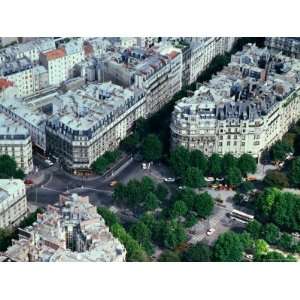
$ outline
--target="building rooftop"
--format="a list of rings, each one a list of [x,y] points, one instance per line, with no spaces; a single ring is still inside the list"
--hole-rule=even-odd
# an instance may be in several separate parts
[[[46,58],[48,61],[57,59],[65,56],[66,54],[66,52],[64,48],[59,48],[57,49],[56,49],[41,53],[46,57]]]
[[[3,57],[0,60],[5,61],[9,61],[21,56],[24,56],[27,52],[35,50],[35,51],[40,52],[51,50],[56,48],[55,42],[53,38],[39,38],[26,42],[27,43],[22,43],[11,46],[5,48],[0,50],[0,57]]]
[[[10,62],[5,62],[0,65],[0,76],[8,76],[25,70],[32,69],[33,66],[31,62],[28,58],[24,57],[23,58],[19,58],[14,60],[8,61]]]
[[[190,115],[196,114],[201,115],[202,107],[201,109],[202,102],[209,106],[211,102],[215,107],[215,117],[221,120],[230,118],[247,119],[253,120],[267,114],[270,111],[280,102],[300,87],[300,61],[296,59],[283,56],[279,54],[271,56],[271,53],[266,48],[262,49],[258,48],[254,45],[247,45],[243,50],[232,56],[231,63],[215,76],[207,83],[201,86],[199,90],[192,96],[178,101],[174,111],[175,114]]]
[[[0,78],[0,91],[9,87],[12,87],[13,86],[13,82],[10,81],[4,78]]]
[[[9,118],[5,115],[2,113],[0,113],[0,140],[18,140],[25,139],[29,137],[29,133],[28,130],[19,123]]]
[[[11,259],[17,261],[49,261],[53,262],[62,261],[97,261],[101,262],[116,261],[120,262],[125,261],[126,255],[126,248],[111,234],[102,217],[98,215],[96,207],[90,204],[88,197],[81,197],[76,194],[68,195],[60,195],[60,203],[54,206],[49,206],[46,212],[37,216],[37,220],[33,225],[20,230],[19,240],[14,242],[13,246],[9,247],[5,255]]]
[[[5,210],[19,200],[19,196],[18,198],[17,195],[21,196],[21,194],[25,194],[25,186],[23,181],[19,179],[0,179],[0,213],[4,210]]]
[[[143,94],[141,90],[133,90],[123,88],[110,82],[99,84],[90,84],[76,91],[69,91],[65,94],[61,95],[57,95],[53,101],[53,116],[48,120],[48,124],[57,128],[67,128],[73,131],[73,134],[84,131],[88,135],[100,127],[106,126],[116,118],[128,109],[142,98]]]

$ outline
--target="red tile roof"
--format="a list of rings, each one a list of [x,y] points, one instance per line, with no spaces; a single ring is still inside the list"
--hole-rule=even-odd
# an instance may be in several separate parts
[[[43,53],[43,55],[45,55],[48,61],[51,60],[52,60],[63,57],[66,55],[65,49],[63,48],[60,48],[46,52]]]
[[[13,82],[10,81],[4,78],[0,78],[0,90],[5,89],[11,86],[13,86]]]

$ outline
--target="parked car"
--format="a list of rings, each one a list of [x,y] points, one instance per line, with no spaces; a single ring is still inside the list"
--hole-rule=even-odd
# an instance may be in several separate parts
[[[164,181],[167,182],[175,182],[175,178],[170,177],[168,178],[164,178]]]
[[[48,159],[46,159],[45,162],[48,166],[53,166],[54,163]]]
[[[224,181],[224,178],[216,178],[216,181],[220,182]]]
[[[118,183],[119,182],[115,180],[111,182],[110,181],[110,186],[113,187],[117,185]]]
[[[26,185],[32,185],[34,183],[33,180],[29,179],[25,179],[24,182]]]
[[[208,182],[214,182],[215,180],[215,178],[213,177],[204,177],[205,181]]]
[[[205,233],[209,236],[211,236],[215,231],[215,229],[213,228],[211,228]]]

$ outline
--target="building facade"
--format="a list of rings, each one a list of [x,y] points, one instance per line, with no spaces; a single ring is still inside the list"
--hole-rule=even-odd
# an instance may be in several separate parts
[[[143,92],[137,89],[133,90],[122,88],[109,82],[101,84],[91,84],[84,88],[71,93],[71,91],[61,96],[56,96],[56,102],[60,106],[54,107],[53,116],[48,119],[46,127],[47,152],[53,154],[59,158],[61,163],[69,170],[75,172],[89,169],[92,163],[105,152],[116,148],[122,140],[129,134],[133,124],[136,120],[145,115],[145,98]]]
[[[243,51],[233,55],[231,63],[206,85],[202,85],[198,91],[191,97],[180,100],[175,107],[173,114],[171,126],[172,142],[173,147],[181,145],[189,149],[199,149],[209,156],[213,153],[224,154],[229,152],[237,156],[247,153],[259,158],[263,151],[282,138],[290,126],[300,118],[300,76],[300,65],[298,60],[280,56],[273,56],[265,49],[259,49],[254,46],[246,46]]]
[[[8,155],[14,159],[17,163],[17,167],[22,169],[26,175],[33,170],[32,151],[32,147],[31,138],[28,130],[18,123],[12,120],[6,116],[2,113],[0,113],[0,155]]]
[[[83,40],[72,40],[65,44],[60,48],[40,53],[40,63],[48,70],[49,76],[49,84],[58,86],[63,82],[73,77],[74,75],[74,66],[84,60],[84,55]]]
[[[27,205],[26,192],[25,185],[22,180],[16,179],[0,179],[0,228],[11,227],[15,226],[26,216],[27,210]]]

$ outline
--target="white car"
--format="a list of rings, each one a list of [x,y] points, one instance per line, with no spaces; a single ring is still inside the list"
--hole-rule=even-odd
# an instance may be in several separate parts
[[[206,234],[209,236],[211,236],[215,231],[215,229],[214,228],[210,228],[207,232]]]
[[[175,182],[175,178],[168,177],[170,178],[164,178],[164,181],[167,182]]]
[[[147,169],[147,164],[146,163],[142,163],[142,169],[145,170]]]
[[[214,177],[204,177],[205,181],[208,182],[214,182],[215,181]]]
[[[47,159],[44,161],[50,166],[54,165],[52,164],[54,163]]]

